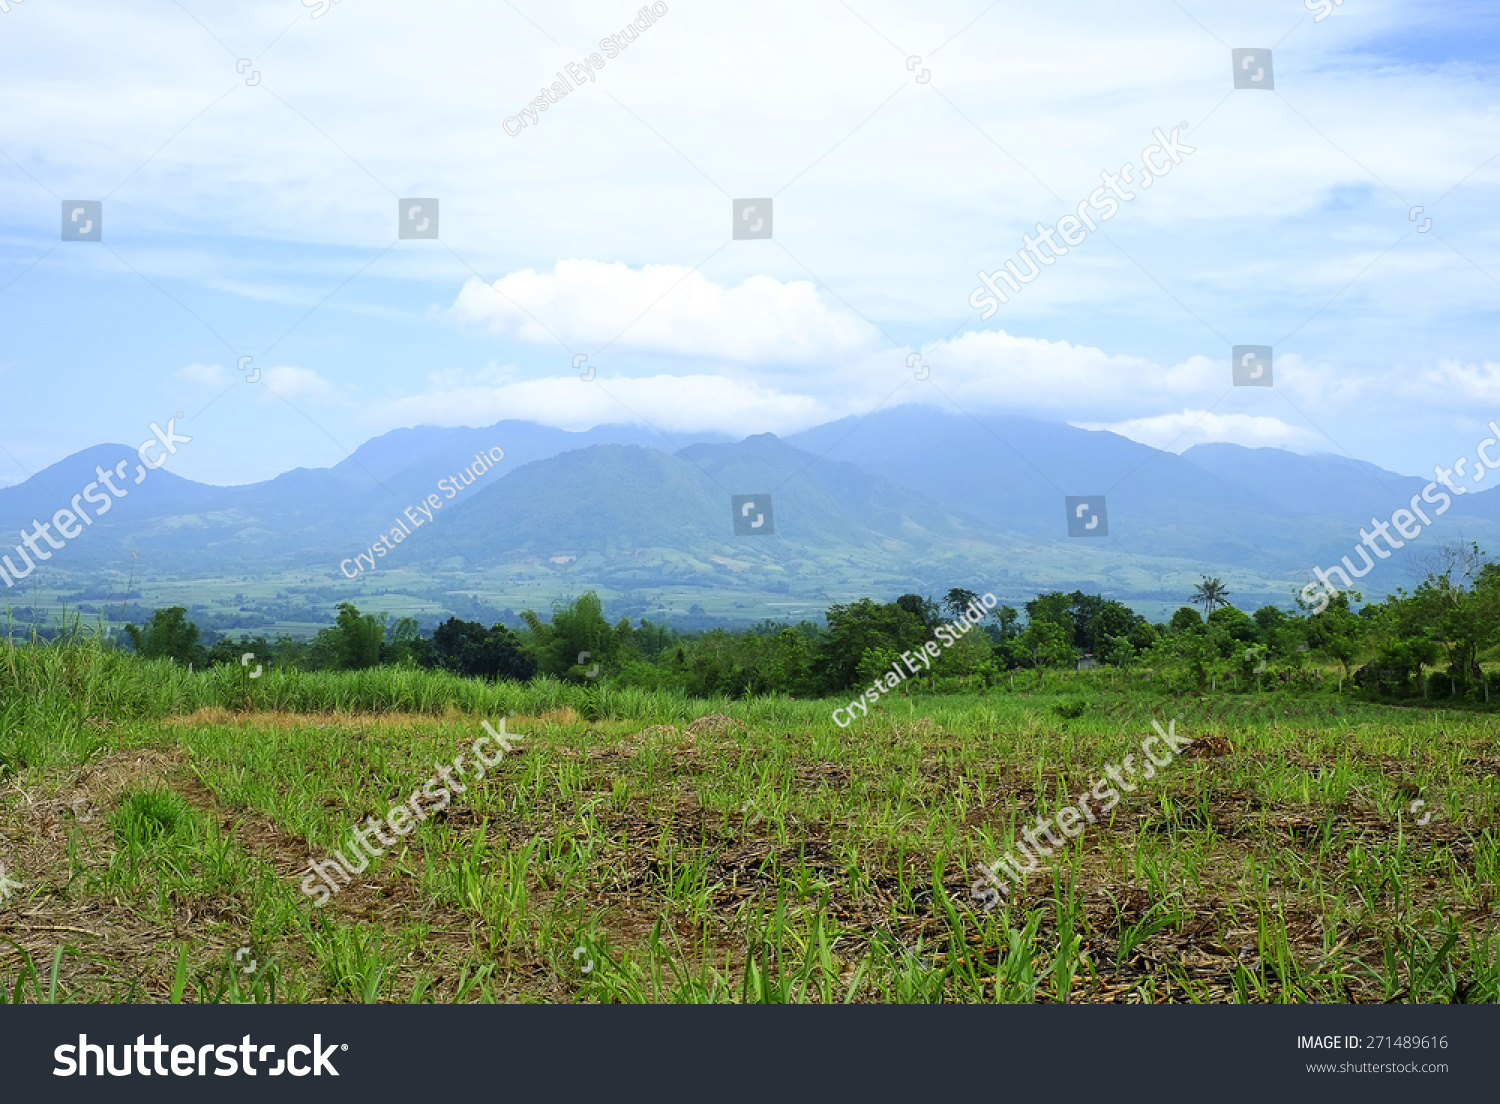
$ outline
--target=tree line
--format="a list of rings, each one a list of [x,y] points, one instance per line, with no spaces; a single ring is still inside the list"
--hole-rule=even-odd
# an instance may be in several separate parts
[[[1043,680],[1047,671],[1083,665],[1140,673],[1179,687],[1311,684],[1328,671],[1378,693],[1398,697],[1425,693],[1429,676],[1440,675],[1447,694],[1476,697],[1485,691],[1483,660],[1500,641],[1500,569],[1472,545],[1443,547],[1422,584],[1377,603],[1362,604],[1359,593],[1340,593],[1321,613],[1264,605],[1250,613],[1233,606],[1222,580],[1204,578],[1185,604],[1165,622],[1153,624],[1119,601],[1080,591],[1042,593],[1018,609],[1000,604],[909,682],[915,690],[978,691],[1019,673]],[[145,626],[126,625],[126,641],[140,655],[202,666],[249,663],[307,670],[356,670],[385,665],[443,670],[469,678],[526,680],[543,675],[571,682],[674,690],[692,697],[738,697],[774,693],[805,697],[839,694],[866,683],[933,637],[939,627],[978,600],[973,590],[952,588],[940,600],[908,593],[886,603],[867,598],[828,607],[822,624],[766,621],[742,630],[682,631],[646,620],[609,622],[595,593],[555,605],[549,621],[525,610],[521,630],[451,618],[425,636],[415,619],[363,613],[349,602],[339,604],[335,623],[309,640],[258,637],[205,643],[183,607],[157,610]]]

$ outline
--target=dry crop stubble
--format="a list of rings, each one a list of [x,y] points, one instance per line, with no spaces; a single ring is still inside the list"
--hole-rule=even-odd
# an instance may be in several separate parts
[[[1495,721],[1484,714],[1369,705],[1333,695],[1170,695],[1073,682],[1056,691],[894,701],[857,733],[828,736],[825,702],[634,700],[590,721],[555,687],[488,688],[486,702],[505,700],[526,746],[357,877],[318,915],[309,910],[295,879],[356,820],[382,813],[478,732],[481,718],[437,685],[422,689],[422,709],[401,709],[414,687],[391,685],[387,710],[245,711],[206,701],[215,688],[178,675],[164,693],[75,655],[69,661],[85,702],[32,699],[36,718],[66,730],[63,746],[9,771],[0,813],[0,858],[26,885],[0,908],[1,979],[10,998],[72,1000],[514,1000],[1111,1001],[1496,1000],[1497,982]],[[1139,738],[1155,716],[1198,738],[1171,772],[1131,795],[988,918],[967,896],[973,870]],[[132,841],[113,825],[121,810],[153,789],[176,795],[185,827],[169,838]],[[384,691],[334,678],[325,687],[330,705]],[[257,973],[236,978],[232,953],[252,946]],[[317,701],[319,678],[304,675],[300,701]],[[1420,798],[1435,815],[1419,825],[1409,806]]]

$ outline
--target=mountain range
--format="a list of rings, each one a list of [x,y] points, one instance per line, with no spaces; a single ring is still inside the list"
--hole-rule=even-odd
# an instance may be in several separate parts
[[[1018,417],[976,418],[915,405],[826,424],[782,439],[767,433],[736,441],[699,437],[668,441],[650,430],[621,424],[575,433],[514,420],[479,429],[423,426],[377,436],[331,469],[295,469],[266,482],[221,488],[181,478],[165,468],[121,481],[128,494],[37,569],[66,582],[146,564],[145,570],[188,577],[267,577],[296,573],[340,588],[354,575],[366,587],[395,571],[454,580],[522,577],[555,581],[559,594],[596,587],[618,594],[677,588],[816,599],[940,590],[956,585],[1023,597],[1039,589],[1085,587],[1128,600],[1182,602],[1182,580],[1204,574],[1227,577],[1245,594],[1285,606],[1316,565],[1332,565],[1359,541],[1359,529],[1405,505],[1431,481],[1339,456],[1211,443],[1173,454],[1106,432]],[[0,533],[16,534],[48,519],[123,458],[135,471],[136,449],[110,444],[88,448],[0,492]],[[1423,558],[1446,539],[1500,547],[1500,497],[1475,489],[1363,583],[1367,598],[1412,585]],[[1064,496],[1106,495],[1108,536],[1068,537]],[[749,535],[736,535],[730,498],[748,494],[770,521]]]

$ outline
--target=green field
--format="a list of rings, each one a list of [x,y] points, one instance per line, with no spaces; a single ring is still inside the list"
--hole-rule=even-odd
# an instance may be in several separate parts
[[[33,622],[45,633],[76,612],[87,621],[144,622],[153,609],[182,605],[203,628],[237,637],[243,632],[310,638],[333,621],[338,602],[349,601],[368,611],[441,620],[453,616],[493,623],[501,611],[546,610],[589,590],[598,594],[616,615],[704,627],[717,624],[741,627],[768,619],[795,621],[817,618],[829,604],[874,594],[933,590],[940,583],[866,565],[834,560],[808,562],[806,576],[794,585],[769,590],[753,582],[727,586],[735,570],[708,561],[648,586],[627,580],[614,586],[590,564],[553,565],[545,560],[463,571],[456,562],[445,567],[389,567],[350,582],[335,570],[211,574],[161,574],[143,562],[135,574],[127,570],[52,571],[46,582],[5,592],[10,609],[22,611],[11,631],[26,636]],[[1104,589],[1149,620],[1167,620],[1201,575],[1197,563],[1164,559],[1146,568],[1093,568],[1040,553],[1028,557],[1024,573],[993,567],[958,574],[1015,605],[1054,585]],[[1290,607],[1296,587],[1292,581],[1236,571],[1236,599],[1251,605],[1266,603]]]
[[[483,684],[432,672],[390,670],[314,674],[221,667],[198,673],[81,643],[0,647],[0,861],[12,885],[0,906],[0,981],[6,1001],[541,1002],[1494,1002],[1500,994],[1497,720],[1479,709],[1381,705],[1331,692],[1168,693],[1092,671],[1029,692],[1030,678],[982,695],[890,699],[844,730],[829,719],[836,701],[703,701],[550,682]],[[969,891],[981,864],[998,859],[1025,826],[1093,784],[1150,734],[1153,718],[1196,742],[1038,869],[1009,904],[985,913]],[[522,743],[318,909],[300,887],[310,862],[344,846],[352,827],[399,802],[506,716]]]

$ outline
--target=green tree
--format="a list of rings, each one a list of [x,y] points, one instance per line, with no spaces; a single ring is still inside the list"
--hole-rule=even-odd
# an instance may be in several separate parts
[[[773,637],[759,639],[758,653],[754,660],[752,680],[749,689],[754,693],[778,692],[801,695],[810,689],[812,652],[806,637],[788,625]]]
[[[1033,620],[1021,635],[1018,642],[1030,665],[1035,668],[1072,666],[1075,661],[1075,652],[1068,633],[1062,625],[1050,620]]]
[[[819,641],[816,654],[826,691],[842,691],[857,685],[860,663],[868,649],[899,654],[923,642],[929,634],[925,624],[909,611],[893,603],[878,603],[865,597],[853,603],[832,605],[826,612],[827,632]]]
[[[950,589],[942,600],[942,607],[950,616],[956,618],[961,614],[972,604],[977,604],[979,608],[983,608],[980,602],[980,596],[971,590],[956,587]]]
[[[1077,625],[1073,612],[1073,596],[1057,591],[1042,593],[1024,605],[1029,626],[1043,620],[1062,628],[1070,644],[1075,641],[1077,634]]]
[[[1202,627],[1204,623],[1197,611],[1187,606],[1179,608],[1172,616],[1169,623],[1169,627],[1173,633],[1182,633],[1196,630]]]
[[[987,686],[998,671],[994,650],[987,637],[983,636],[976,628],[958,639],[952,646],[942,650],[933,665],[932,674],[936,676],[957,678],[960,687],[965,687],[976,681]]]
[[[252,670],[258,665],[264,670],[276,665],[273,657],[274,645],[263,635],[251,638],[242,635],[238,642],[226,636],[217,640],[209,650],[205,658],[205,665],[210,666],[228,665],[245,666]],[[254,657],[242,665],[242,659],[247,653]]]
[[[895,605],[913,615],[923,626],[929,632],[942,622],[942,608],[930,599],[914,594],[904,594],[896,599]]]
[[[1128,637],[1131,630],[1136,624],[1144,624],[1144,620],[1121,602],[1099,596],[1086,596],[1076,593],[1075,611],[1086,610],[1086,619],[1080,623],[1081,634],[1085,639],[1074,641],[1088,652],[1098,654],[1104,650],[1105,642],[1112,638]]]
[[[135,651],[146,659],[169,658],[175,663],[205,665],[207,653],[200,641],[200,631],[196,624],[187,620],[185,607],[178,606],[155,611],[143,630],[132,623],[125,626],[124,631]]]
[[[352,603],[344,602],[338,605],[335,625],[318,633],[313,644],[314,661],[317,665],[339,670],[360,670],[376,666],[380,663],[382,646],[385,636],[386,615],[362,614]]]
[[[1243,611],[1233,606],[1225,605],[1209,613],[1208,620],[1209,625],[1221,625],[1234,640],[1248,643],[1256,641],[1258,637],[1258,627],[1253,619]]]
[[[1106,637],[1103,643],[1101,655],[1102,661],[1108,665],[1123,668],[1131,667],[1136,658],[1136,649],[1128,637]]]
[[[1360,595],[1341,592],[1332,596],[1323,612],[1303,619],[1300,625],[1305,642],[1316,655],[1339,663],[1345,677],[1349,677],[1360,653],[1362,640],[1372,622],[1353,613],[1350,606],[1351,600],[1360,600]],[[1299,594],[1299,605],[1308,606]]]
[[[450,618],[434,631],[429,650],[431,664],[464,676],[494,681],[498,679],[524,681],[536,674],[537,664],[526,652],[519,636],[500,623],[486,629],[479,623]]]
[[[1480,654],[1500,640],[1500,566],[1489,563],[1477,544],[1441,546],[1429,563],[1429,574],[1412,595],[1394,604],[1401,636],[1411,642],[1425,635],[1437,643],[1448,661],[1449,671],[1459,680],[1476,682],[1482,677]]]
[[[893,663],[898,669],[900,665],[895,652],[883,648],[872,647],[866,648],[860,659],[855,672],[855,687],[864,687],[879,679],[884,679],[893,673]]]
[[[1021,629],[1018,623],[1020,616],[1019,611],[1008,605],[1002,604],[991,613],[998,625],[997,637],[1001,642],[1011,640],[1020,635]]]
[[[400,617],[387,627],[385,640],[381,650],[381,662],[408,667],[432,667],[430,642],[422,635],[418,619],[410,617]]]
[[[1280,607],[1269,605],[1258,608],[1251,616],[1256,626],[1258,638],[1262,643],[1270,644],[1276,633],[1289,622],[1286,614]]]
[[[603,616],[602,605],[596,593],[589,590],[570,603],[555,604],[551,624],[544,622],[531,610],[523,611],[521,616],[531,631],[527,647],[540,673],[578,683],[586,683],[614,665],[620,643],[616,631]]]

